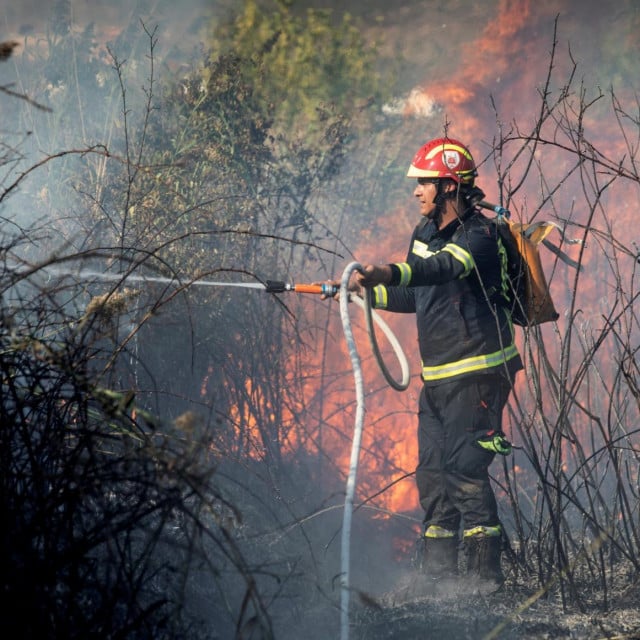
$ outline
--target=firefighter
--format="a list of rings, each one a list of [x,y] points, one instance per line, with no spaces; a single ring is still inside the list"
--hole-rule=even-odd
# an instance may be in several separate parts
[[[428,142],[417,151],[406,176],[418,180],[413,194],[419,202],[422,218],[413,233],[405,263],[365,266],[362,273],[355,272],[349,289],[361,295],[364,287],[372,287],[372,304],[376,309],[416,314],[423,383],[419,402],[417,486],[425,520],[420,567],[434,580],[457,575],[460,535],[466,554],[467,573],[488,590],[500,589],[504,580],[500,561],[503,544],[503,533],[488,470],[496,454],[508,454],[511,448],[502,431],[502,414],[516,374],[523,366],[514,341],[514,330],[506,303],[506,256],[494,229],[474,205],[485,195],[475,186],[476,166],[468,148],[455,139],[439,138]]]

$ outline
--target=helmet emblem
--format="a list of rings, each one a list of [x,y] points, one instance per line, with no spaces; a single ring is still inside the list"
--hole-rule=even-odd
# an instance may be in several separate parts
[[[448,168],[453,170],[460,164],[461,160],[460,155],[458,151],[452,150],[444,150],[443,153],[444,163]]]

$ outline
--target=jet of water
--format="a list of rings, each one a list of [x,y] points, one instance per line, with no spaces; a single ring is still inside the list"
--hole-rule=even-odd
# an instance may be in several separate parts
[[[171,284],[191,286],[211,286],[218,287],[222,286],[248,288],[265,290],[266,286],[262,283],[258,282],[232,282],[214,281],[199,279],[192,281],[186,280],[182,281],[175,278],[171,278],[159,276],[150,276],[134,274],[110,273],[91,270],[81,270],[74,272],[61,271],[61,270],[48,267],[45,270],[49,273],[56,276],[63,277],[70,276],[82,280],[121,281],[126,282]]]

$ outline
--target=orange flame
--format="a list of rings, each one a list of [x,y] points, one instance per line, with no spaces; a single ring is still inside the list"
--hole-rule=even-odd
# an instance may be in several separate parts
[[[404,115],[433,115],[435,103],[443,105],[455,129],[455,137],[474,142],[481,132],[494,129],[495,115],[489,111],[489,95],[495,91],[508,104],[505,110],[520,117],[530,104],[536,104],[536,79],[544,78],[545,66],[550,60],[528,54],[540,50],[540,38],[527,34],[531,21],[531,0],[501,0],[496,17],[476,38],[455,52],[461,56],[460,68],[452,76],[415,88],[403,103]],[[417,512],[418,506],[417,493],[412,476],[417,460],[416,413],[419,379],[404,395],[386,388],[374,361],[363,353],[363,371],[366,386],[366,422],[359,471],[358,492],[362,500],[375,495],[375,503],[380,509],[392,512]],[[353,388],[346,369],[349,358],[343,341],[332,341],[327,346],[329,353],[325,359],[341,369],[326,386],[315,431],[304,441],[293,432],[288,441],[290,447],[302,446],[315,447],[321,442],[323,451],[345,474],[348,467],[355,409]],[[398,211],[378,221],[379,234],[375,238],[365,229],[355,253],[372,262],[379,261],[379,255],[391,263],[401,254],[417,220],[411,215]],[[411,336],[415,336],[414,318],[388,318],[384,319],[403,337],[404,346],[413,344]],[[319,376],[308,375],[305,396],[316,397]],[[311,354],[307,366],[316,373],[321,369],[317,354]],[[338,336],[340,330],[336,313],[329,332]],[[359,345],[367,345],[361,329],[355,336]],[[409,356],[414,371],[418,368],[415,352]],[[583,308],[597,308],[597,301],[592,301]],[[513,470],[518,475],[526,473],[519,466]],[[587,296],[596,296],[588,287],[584,287]],[[516,59],[525,61],[523,67],[513,63]],[[585,124],[595,128],[597,123],[587,120]],[[535,100],[526,101],[528,91]],[[610,122],[607,127],[614,127],[616,122]],[[598,131],[606,131],[600,123]],[[535,69],[532,60],[537,60]]]

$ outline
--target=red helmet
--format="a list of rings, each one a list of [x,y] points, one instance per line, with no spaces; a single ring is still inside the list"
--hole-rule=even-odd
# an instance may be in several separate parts
[[[414,157],[406,177],[415,178],[425,177],[430,178],[448,178],[465,185],[473,186],[477,172],[475,164],[471,154],[467,148],[459,141],[447,138],[439,138],[431,141],[422,146]]]

